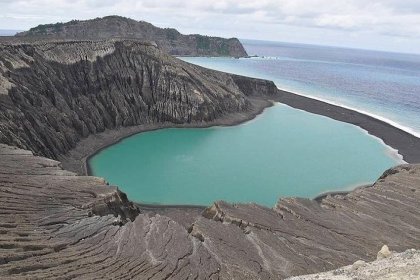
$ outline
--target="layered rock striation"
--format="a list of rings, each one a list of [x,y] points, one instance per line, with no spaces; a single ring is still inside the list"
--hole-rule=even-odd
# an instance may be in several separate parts
[[[238,77],[188,64],[164,53],[152,44],[129,40],[106,40],[104,41],[77,41],[4,44],[0,46],[0,142],[30,150],[40,155],[55,158],[69,151],[83,138],[106,130],[151,123],[197,123],[210,122],[229,114],[248,111],[253,109],[249,99],[255,92],[242,91],[236,82]],[[263,94],[275,94],[276,90],[272,82],[249,79],[250,83],[258,84],[258,89],[267,88]]]
[[[81,21],[75,20],[65,23],[61,23],[41,25],[24,32],[19,33],[15,36],[22,37],[73,39],[98,39],[121,38],[129,38],[155,42],[161,49],[172,55],[187,56],[220,56],[243,57],[247,56],[245,49],[237,38],[224,39],[226,38],[205,36],[196,34],[188,35],[184,35],[172,28],[159,28],[149,23],[142,21],[136,21],[128,18],[117,16],[109,16],[107,17]]]
[[[387,243],[392,250],[401,251],[420,245],[420,226],[418,203],[420,199],[420,165],[407,165],[395,168],[385,173],[372,187],[356,190],[347,195],[328,196],[319,203],[313,200],[293,198],[281,199],[273,209],[253,204],[241,204],[233,205],[218,201],[202,213],[185,219],[191,211],[187,209],[159,213],[141,210],[127,200],[117,188],[107,185],[103,179],[87,176],[80,176],[62,169],[59,162],[41,157],[33,156],[31,152],[0,144],[0,279],[69,279],[73,278],[94,279],[282,279],[292,276],[329,270],[361,260],[370,261],[376,259],[378,248]]]

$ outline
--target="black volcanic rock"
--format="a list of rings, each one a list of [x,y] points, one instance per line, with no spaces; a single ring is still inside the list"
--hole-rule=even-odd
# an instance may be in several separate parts
[[[161,49],[173,55],[194,56],[219,56],[246,57],[247,53],[238,39],[234,38],[227,39],[218,37],[205,36],[196,34],[188,35],[184,35],[172,28],[159,28],[149,23],[142,21],[136,21],[128,18],[117,16],[109,16],[102,18],[98,18],[91,20],[79,21],[75,20],[65,23],[61,23],[41,25],[24,32],[19,33],[15,36],[34,37],[41,37],[73,39],[99,39],[122,38],[130,38],[156,42]]]
[[[103,41],[43,42],[31,44],[0,44],[0,142],[20,147],[51,158],[56,158],[74,148],[76,143],[86,136],[110,129],[150,123],[198,123],[209,122],[231,113],[246,112],[252,107],[247,97],[257,92],[243,92],[236,82],[237,76],[205,69],[182,61],[164,53],[151,44],[128,40],[114,41]],[[254,79],[249,79],[249,83],[257,82],[267,86],[266,94],[273,88],[273,95],[277,91],[271,82]]]

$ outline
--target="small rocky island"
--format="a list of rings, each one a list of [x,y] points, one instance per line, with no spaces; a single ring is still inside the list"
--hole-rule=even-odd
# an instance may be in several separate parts
[[[386,171],[372,186],[355,190],[347,194],[328,195],[315,200],[296,198],[281,198],[272,209],[254,204],[230,204],[219,201],[205,208],[168,207],[154,208],[136,204],[115,186],[109,186],[103,179],[86,175],[86,157],[130,134],[163,127],[203,127],[218,124],[231,125],[251,118],[276,101],[360,125],[400,150],[407,162],[419,162],[419,139],[362,114],[278,90],[272,82],[213,71],[181,61],[166,53],[165,44],[137,38],[60,38],[54,35],[50,38],[33,36],[2,39],[0,46],[0,159],[0,279],[54,279],[58,278],[107,279],[276,279],[331,270],[360,261],[375,261],[379,249],[386,243],[392,251],[402,252],[412,248],[420,248],[420,166],[415,164],[402,165]],[[53,34],[56,29],[71,33],[74,28],[45,26],[28,32]],[[86,22],[71,22],[69,26]]]

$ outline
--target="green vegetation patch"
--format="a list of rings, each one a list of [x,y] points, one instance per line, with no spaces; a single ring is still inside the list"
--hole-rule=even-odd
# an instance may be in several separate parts
[[[229,48],[229,44],[225,41],[223,41],[220,46],[218,52],[221,55],[225,56],[229,56],[230,53]]]
[[[168,28],[164,30],[166,30],[166,38],[169,40],[177,40],[179,35],[181,34],[175,29],[169,28]]]
[[[196,37],[197,43],[197,47],[198,49],[209,50],[210,48],[210,38],[206,36],[203,36],[199,35]]]
[[[29,29],[30,32],[38,33],[57,32],[61,31],[64,25],[71,25],[76,23],[79,21],[75,20],[73,20],[67,23],[63,23],[61,22],[53,24],[45,24],[39,25],[33,28]]]

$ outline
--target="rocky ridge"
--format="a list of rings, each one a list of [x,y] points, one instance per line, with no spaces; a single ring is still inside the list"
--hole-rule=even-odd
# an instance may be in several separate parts
[[[110,16],[83,21],[75,20],[65,23],[61,23],[41,25],[24,32],[19,33],[15,36],[22,37],[49,38],[62,39],[93,39],[128,38],[154,42],[163,50],[171,55],[194,56],[219,56],[246,57],[247,53],[238,39],[234,38],[227,39],[218,37],[205,36],[196,34],[188,35],[184,35],[172,28],[159,28],[149,23],[118,16]]]
[[[0,144],[0,279],[68,279],[78,277],[85,279],[282,279],[292,276],[329,270],[353,263],[358,260],[370,261],[376,258],[376,253],[382,244],[388,244],[392,250],[401,251],[417,246],[420,242],[420,226],[418,203],[420,196],[420,165],[405,165],[390,170],[371,187],[357,190],[345,195],[328,196],[319,203],[311,200],[295,198],[280,199],[276,206],[272,209],[253,204],[241,204],[233,205],[218,201],[200,215],[190,217],[190,222],[185,225],[182,212],[188,213],[188,209],[178,209],[179,215],[141,211],[128,200],[117,188],[107,185],[103,179],[89,176],[80,176],[62,169],[59,162],[41,157],[33,156],[31,152]]]
[[[250,111],[252,107],[249,97],[260,89],[264,89],[260,96],[277,93],[273,83],[255,79],[249,79],[256,90],[244,92],[238,87],[237,76],[209,70],[183,62],[166,54],[152,44],[131,40],[106,40],[104,41],[77,41],[0,44],[0,142],[20,147],[51,158],[56,158],[74,148],[77,142],[89,135],[111,129],[149,123],[198,123],[209,122],[229,114]]]

